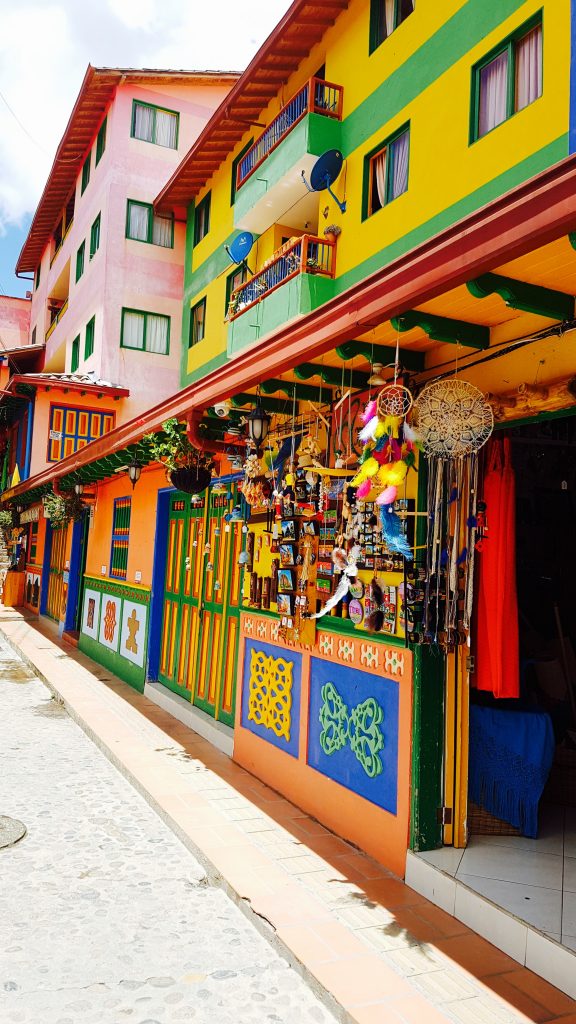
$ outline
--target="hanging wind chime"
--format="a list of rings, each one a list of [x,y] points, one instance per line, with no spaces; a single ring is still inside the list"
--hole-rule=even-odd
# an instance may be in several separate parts
[[[467,641],[472,611],[475,548],[478,525],[477,491],[478,487],[478,453],[491,435],[494,423],[492,409],[481,392],[470,383],[456,377],[426,385],[414,405],[418,436],[428,464],[427,511],[427,537],[422,632],[413,627],[408,636],[414,642],[437,643],[449,650]]]

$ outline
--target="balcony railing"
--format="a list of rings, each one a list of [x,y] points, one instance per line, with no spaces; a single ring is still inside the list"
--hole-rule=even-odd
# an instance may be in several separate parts
[[[293,277],[303,273],[312,274],[333,278],[335,274],[335,243],[315,236],[304,235],[285,245],[278,255],[274,257],[257,273],[249,280],[233,291],[230,300],[227,317],[231,322]]]
[[[64,315],[67,310],[68,306],[68,298],[62,306],[58,311],[51,321],[50,325],[45,335],[45,340],[48,340],[55,328],[58,323]]]
[[[240,188],[256,169],[307,113],[313,112],[328,117],[341,120],[343,87],[312,77],[284,107],[247,152],[238,164],[236,188]]]

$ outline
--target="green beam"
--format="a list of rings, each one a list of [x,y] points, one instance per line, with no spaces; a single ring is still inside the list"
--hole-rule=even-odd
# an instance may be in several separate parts
[[[325,366],[313,363],[302,363],[294,369],[294,373],[299,380],[305,380],[318,375],[326,384],[341,388],[343,383],[345,389],[350,387],[363,390],[368,387],[369,374],[344,368],[344,375],[342,369],[338,367]]]
[[[360,355],[372,364],[377,362],[385,366],[389,365],[393,367],[396,356],[395,347],[372,344],[368,341],[352,340],[336,347],[336,352],[341,359],[348,360]],[[419,371],[424,369],[425,362],[424,353],[402,348],[399,352],[399,361],[404,369],[412,371]]]
[[[292,410],[291,402],[287,399],[283,400],[271,398],[265,398],[260,400],[263,407],[269,413],[285,414],[289,415]],[[257,398],[255,395],[247,393],[241,393],[231,397],[232,404],[236,407],[250,406],[252,409],[256,404]],[[296,411],[298,414],[298,407]]]
[[[219,420],[221,422],[229,421],[236,424],[240,422],[243,414],[232,409],[225,417],[219,417],[214,408],[215,407],[209,407],[206,411],[206,415],[211,419]]]
[[[466,287],[475,298],[484,298],[492,294],[498,294],[508,307],[560,321],[574,318],[574,297],[566,293],[536,285],[529,284],[492,273],[486,273],[468,282]]]
[[[482,349],[489,347],[490,337],[489,327],[431,314],[416,309],[408,311],[390,320],[395,330],[403,332],[418,328],[422,330],[433,340],[445,343],[459,343],[467,347]]]
[[[288,381],[284,381],[280,379],[271,379],[261,384],[261,391],[265,394],[271,394],[277,391],[283,391],[291,400],[295,392],[297,400],[328,403],[332,402],[332,391],[328,388],[322,388]]]

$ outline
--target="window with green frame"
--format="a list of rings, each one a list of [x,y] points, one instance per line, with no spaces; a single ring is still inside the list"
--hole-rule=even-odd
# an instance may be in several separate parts
[[[237,170],[241,161],[253,144],[254,140],[255,139],[251,138],[233,160],[232,165],[231,190],[231,197],[230,204],[234,205],[236,196]]]
[[[236,288],[240,287],[247,279],[247,271],[246,264],[244,263],[233,270],[226,278],[226,296],[225,315],[229,314],[229,308],[232,295]]]
[[[85,253],[85,241],[83,241],[77,251],[76,258],[75,281],[78,282],[84,271]]]
[[[96,142],[95,166],[97,166],[105,150],[106,141],[107,117],[105,117],[98,132]]]
[[[409,124],[404,126],[367,154],[364,159],[363,199],[362,220],[368,218],[406,191],[408,187],[408,177],[410,134]]]
[[[122,308],[121,347],[165,355],[169,353],[170,327],[170,317],[145,311]]]
[[[75,373],[78,369],[80,358],[80,337],[79,335],[73,339],[71,349],[71,373]]]
[[[542,15],[540,11],[535,17],[524,23],[472,68],[472,87],[470,141],[474,142],[532,103],[542,95],[543,78],[542,69]]]
[[[88,359],[94,352],[95,328],[95,316],[93,316],[86,326],[84,353],[84,360]]]
[[[133,100],[131,137],[176,150],[178,146],[179,114],[174,111]]]
[[[99,248],[100,242],[101,215],[99,213],[92,225],[90,233],[90,247],[89,258],[92,259]]]
[[[206,305],[206,299],[205,297],[191,308],[189,335],[189,348],[193,347],[204,339],[205,335]]]
[[[193,243],[195,247],[209,232],[210,224],[211,193],[209,191],[195,208],[194,221],[194,230]]]
[[[370,0],[370,18],[369,53],[373,53],[414,10],[414,0]]]
[[[172,216],[161,216],[154,214],[152,204],[127,199],[126,237],[132,239],[170,248],[174,248],[174,222]]]
[[[91,152],[89,152],[86,158],[82,167],[81,178],[81,194],[83,194],[90,180],[90,176]]]

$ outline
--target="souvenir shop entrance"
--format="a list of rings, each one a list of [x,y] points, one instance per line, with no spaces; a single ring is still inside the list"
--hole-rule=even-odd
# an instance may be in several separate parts
[[[457,917],[459,899],[470,901],[470,894],[458,897],[458,885],[477,894],[535,930],[576,952],[576,586],[576,416],[571,411],[537,417],[498,429],[482,454],[478,497],[486,502],[486,530],[477,564],[471,643],[446,658],[444,801],[449,810],[443,828],[444,848],[418,855],[453,879]],[[486,935],[486,909],[472,926]]]
[[[240,569],[238,561],[243,536],[239,524],[229,524],[224,517],[232,508],[237,495],[236,484],[230,483],[221,488],[217,486],[197,496],[176,492],[170,494],[163,610],[160,642],[158,680],[225,725],[233,725],[240,600]]]

